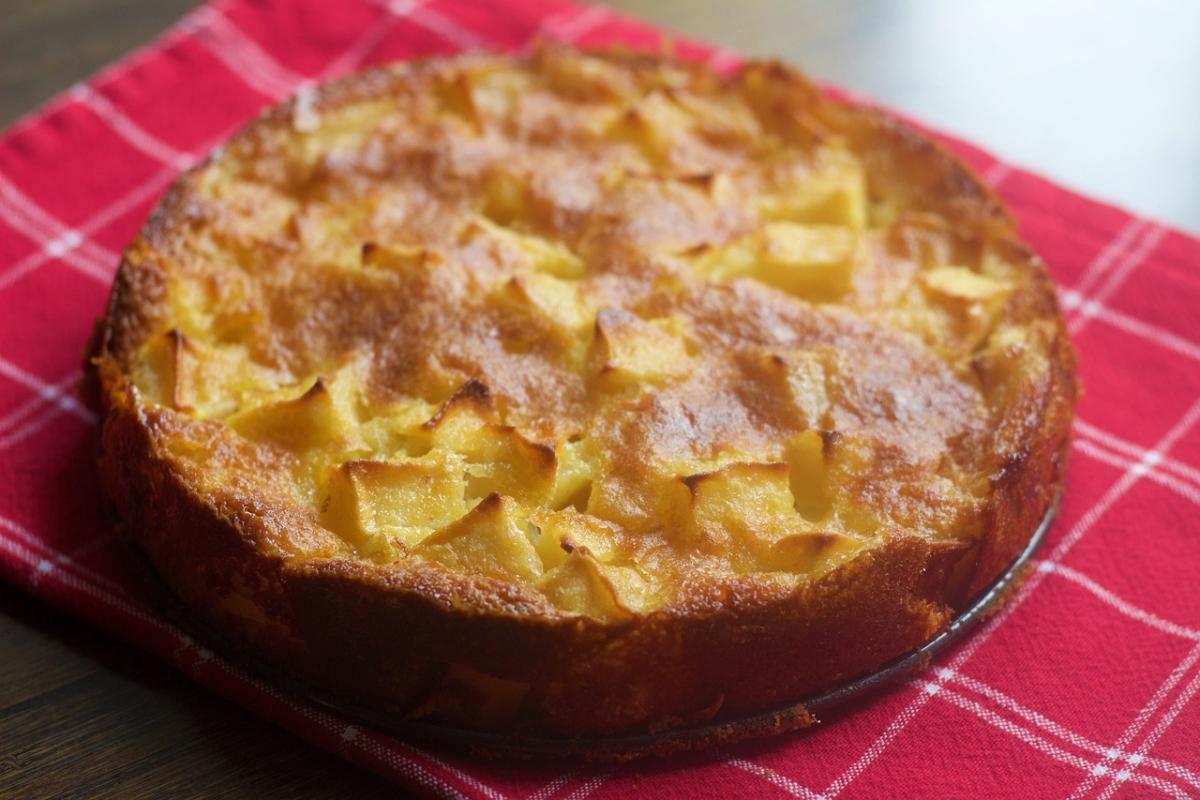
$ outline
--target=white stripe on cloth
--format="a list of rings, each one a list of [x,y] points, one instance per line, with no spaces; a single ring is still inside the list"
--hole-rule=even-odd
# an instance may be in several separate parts
[[[94,214],[75,229],[81,237],[75,247],[84,242],[93,233],[148,199],[168,184],[177,174],[174,169],[162,170],[143,183]],[[45,241],[39,249],[22,258],[0,275],[0,290],[14,283],[23,276],[37,268],[53,257],[62,257],[62,253],[51,248],[52,241]],[[111,282],[112,274],[105,268],[100,273],[88,272],[89,276],[99,278],[106,286]]]
[[[0,434],[13,427],[32,414],[48,405],[53,406],[57,405],[56,394],[65,395],[69,390],[80,378],[81,373],[77,370],[71,372],[67,376],[52,383],[48,383],[44,389],[40,389],[0,420]]]
[[[1084,269],[1076,284],[1072,289],[1075,295],[1080,298],[1085,298],[1097,281],[1101,280],[1112,263],[1126,252],[1136,238],[1147,225],[1146,221],[1139,218],[1134,218],[1129,220],[1109,243],[1099,251]],[[1064,302],[1065,311],[1071,312],[1074,307]]]
[[[39,242],[49,257],[59,258],[68,265],[87,275],[103,280],[109,279],[119,260],[117,255],[84,238],[80,233],[52,217],[6,177],[0,174],[0,217],[21,234]]]
[[[766,766],[741,758],[728,758],[726,764],[761,778],[791,795],[802,800],[825,800],[824,796]]]
[[[1013,171],[1012,166],[1005,162],[997,160],[982,173],[981,177],[985,183],[994,188],[1000,185]]]
[[[244,85],[272,99],[280,99],[289,95],[308,80],[307,76],[303,76],[280,64],[254,40],[226,17],[216,5],[203,6],[189,23],[192,39],[202,44],[234,73]]]
[[[532,44],[540,37],[544,36],[568,43],[576,41],[589,31],[611,18],[612,12],[603,5],[590,5],[581,7],[573,7],[564,12],[543,19],[527,44]]]
[[[188,168],[195,160],[191,154],[179,150],[149,132],[106,97],[95,90],[86,83],[79,83],[69,91],[69,95],[88,108],[129,144],[165,165],[180,170]]]
[[[970,712],[988,724],[1011,735],[1035,749],[1059,761],[1080,768],[1087,776],[1107,774],[1111,767],[1092,762],[1060,747],[1039,734],[952,690],[943,683],[924,681],[919,684],[923,691],[931,697],[936,697]],[[1174,782],[1155,777],[1131,775],[1128,779],[1157,789],[1178,800],[1188,800],[1191,794]]]
[[[0,374],[26,387],[62,409],[89,423],[96,421],[96,417],[92,412],[81,405],[78,401],[55,386],[46,382],[5,358],[0,357]]]
[[[1093,319],[1097,316],[1101,304],[1121,286],[1129,275],[1145,260],[1166,235],[1166,229],[1156,225],[1150,224],[1137,247],[1129,251],[1117,266],[1113,267],[1104,283],[1089,297],[1082,291],[1078,292],[1083,300],[1076,316],[1068,321],[1068,330],[1076,336]]]
[[[1102,321],[1111,326],[1200,362],[1200,345],[1160,326],[1142,320],[1108,306],[1096,299],[1082,299],[1073,289],[1062,289],[1061,294],[1063,306],[1079,308],[1082,316],[1088,319]]]
[[[1128,770],[1131,774],[1139,769],[1140,764],[1157,765],[1159,759],[1150,758],[1145,756],[1173,723],[1183,709],[1195,696],[1200,689],[1200,670],[1193,677],[1171,706],[1135,753],[1128,758],[1131,766]],[[1112,775],[1112,783],[1103,790],[1098,800],[1108,800],[1118,787],[1119,782],[1125,779],[1119,772]]]
[[[1129,617],[1156,629],[1188,640],[1200,642],[1200,630],[1177,624],[1135,606],[1104,587],[1091,578],[1075,569],[1056,563],[1035,560],[1031,562],[1040,571],[1060,576],[1085,589],[1108,605]]]
[[[1073,448],[1085,454],[1098,461],[1123,470],[1131,467],[1136,462],[1126,457],[1112,452],[1093,442],[1084,439],[1076,438],[1072,443]],[[1200,489],[1190,483],[1180,480],[1171,474],[1151,466],[1147,472],[1147,477],[1159,484],[1173,490],[1191,502],[1200,504]]]
[[[55,413],[62,412],[78,413],[78,410],[88,411],[71,396],[70,391],[81,377],[80,371],[74,371],[55,383],[45,383],[35,376],[0,357],[0,372],[5,374],[5,368],[16,369],[21,378],[12,378],[35,392],[31,397],[0,420],[0,436],[17,427],[20,422],[43,408],[48,408]],[[90,422],[96,418],[90,412],[85,416],[79,418]],[[30,385],[31,380],[35,385]]]
[[[559,791],[570,782],[578,779],[578,773],[573,771],[562,774],[530,794],[525,800],[547,800]]]
[[[349,48],[323,68],[320,74],[320,80],[335,79],[353,71],[361,66],[368,53],[385,40],[387,36],[392,30],[391,26],[394,19],[391,15],[386,15],[383,20],[370,26],[365,35],[361,37]]]
[[[1160,759],[1146,758],[1103,745],[1063,726],[1057,722],[1020,703],[1010,696],[972,677],[958,673],[946,667],[935,668],[935,673],[938,677],[979,694],[1001,707],[1017,714],[1026,721],[1035,725],[1080,749],[1111,758],[1136,763],[1144,760],[1148,764],[1200,789],[1200,776],[1180,764]]]
[[[53,548],[19,523],[4,516],[0,516],[0,540],[6,539],[16,544],[14,537],[21,540],[26,548],[31,548],[41,554],[38,559],[36,567],[39,578],[56,571],[74,573],[77,577],[90,579],[102,585],[112,594],[127,599],[133,599],[127,589],[100,572],[95,571],[78,562],[69,554]],[[92,541],[77,549],[81,556],[91,549]],[[8,531],[8,536],[3,535],[4,530]]]
[[[15,429],[4,433],[0,433],[0,453],[28,438],[49,425],[61,415],[62,408],[54,404],[44,407],[43,413],[34,417]]]
[[[613,774],[611,770],[594,775],[585,780],[567,796],[562,800],[583,800],[597,790]]]
[[[1077,417],[1074,422],[1075,433],[1091,438],[1113,450],[1118,451],[1139,460],[1146,456],[1147,450],[1133,442],[1126,440]],[[1162,456],[1157,463],[1165,472],[1172,473],[1200,488],[1200,469],[1167,456]]]
[[[1149,723],[1153,716],[1170,695],[1171,690],[1185,677],[1187,673],[1200,659],[1200,644],[1196,644],[1166,678],[1113,745],[1113,750],[1117,752],[1125,750],[1145,725]],[[1101,771],[1095,771],[1084,779],[1070,795],[1068,800],[1079,800],[1086,795],[1097,782],[1111,769],[1111,765],[1115,759],[1115,755],[1106,757],[1103,763],[1108,769]]]
[[[717,47],[709,56],[706,62],[710,68],[719,73],[726,73],[731,71],[742,63],[742,58],[738,53],[723,47]]]
[[[463,50],[475,49],[491,43],[485,41],[450,18],[426,7],[422,0],[384,0],[381,4],[388,12],[398,17],[406,18]]]

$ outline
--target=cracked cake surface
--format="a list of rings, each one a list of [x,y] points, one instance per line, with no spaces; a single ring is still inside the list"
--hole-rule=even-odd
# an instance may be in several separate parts
[[[868,671],[924,642],[1010,563],[1032,534],[1059,488],[1076,386],[1072,355],[1048,276],[997,199],[959,161],[919,134],[876,112],[830,101],[790,67],[754,62],[728,78],[667,57],[544,46],[521,58],[478,54],[383,67],[321,87],[266,112],[173,186],[124,256],[93,360],[105,412],[100,470],[127,535],[190,608],[217,632],[305,682],[379,707],[467,726],[588,733],[660,728],[769,707]]]

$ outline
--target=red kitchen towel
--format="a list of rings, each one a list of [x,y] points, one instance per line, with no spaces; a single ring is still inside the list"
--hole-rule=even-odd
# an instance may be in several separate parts
[[[1022,233],[1051,266],[1080,355],[1083,395],[1062,512],[1037,556],[1035,571],[1001,614],[913,680],[843,712],[811,731],[694,756],[605,768],[553,763],[495,763],[409,744],[331,715],[244,674],[193,640],[155,611],[113,537],[92,466],[96,418],[75,396],[81,352],[106,298],[118,255],[171,179],[262,108],[311,83],[373,63],[471,48],[521,49],[537,35],[582,43],[660,47],[659,31],[606,10],[555,0],[522,0],[499,5],[468,0],[222,1],[201,6],[151,45],[75,87],[11,128],[0,140],[0,572],[6,579],[152,652],[222,694],[323,747],[391,777],[408,789],[452,797],[531,798],[704,795],[731,797],[1200,797],[1200,527],[1200,271],[1200,240],[1068,191],[953,138],[945,140],[997,188],[1021,221]],[[676,40],[677,53],[729,68],[737,63],[731,53]]]

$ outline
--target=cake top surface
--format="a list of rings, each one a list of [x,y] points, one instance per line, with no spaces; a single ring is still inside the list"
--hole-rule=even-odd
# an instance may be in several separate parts
[[[616,619],[677,604],[688,581],[746,574],[789,587],[821,575],[893,535],[913,535],[970,546],[981,536],[993,479],[1022,448],[1029,408],[1012,400],[1038,381],[1059,323],[1044,268],[1019,244],[1000,205],[959,163],[926,140],[876,114],[829,101],[797,73],[775,64],[752,64],[730,78],[661,57],[544,47],[523,58],[479,55],[387,67],[317,89],[266,113],[175,186],[128,252],[110,313],[107,345],[134,387],[163,453],[202,491],[256,501],[290,529],[274,543],[290,559],[329,555],[396,567],[428,565],[521,586],[563,613]]]

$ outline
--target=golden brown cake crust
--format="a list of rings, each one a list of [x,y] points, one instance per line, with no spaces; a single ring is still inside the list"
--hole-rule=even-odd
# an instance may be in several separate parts
[[[123,258],[93,361],[104,412],[100,472],[128,536],[203,623],[302,680],[358,702],[469,727],[589,734],[658,729],[777,707],[869,671],[927,641],[1021,552],[1061,486],[1076,386],[1073,357],[1048,276],[995,196],[959,161],[926,137],[872,110],[830,102],[790,68],[754,63],[730,79],[662,57],[546,48],[520,60],[478,55],[383,68],[342,80],[269,110],[172,187]]]

